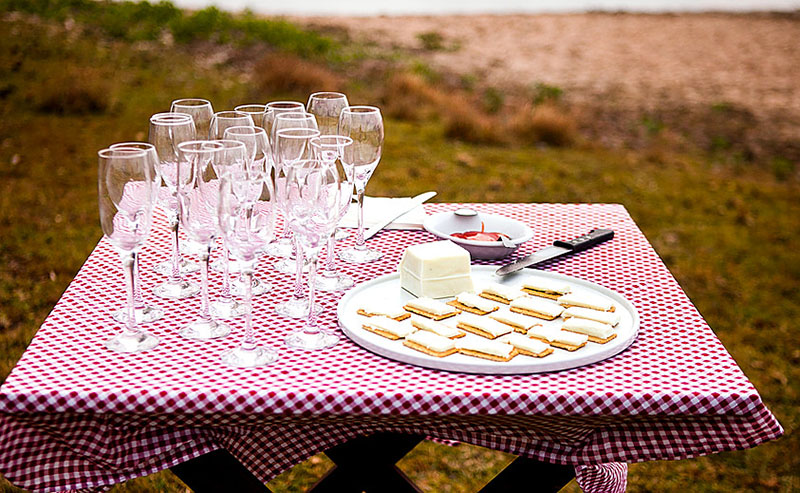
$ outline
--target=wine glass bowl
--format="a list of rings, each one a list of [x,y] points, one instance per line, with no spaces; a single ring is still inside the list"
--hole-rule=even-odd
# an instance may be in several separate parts
[[[171,104],[170,112],[190,115],[193,119],[196,130],[198,136],[204,137],[208,134],[211,120],[214,112],[211,102],[205,99],[197,98],[185,98],[174,100]]]
[[[337,131],[339,118],[341,111],[349,105],[346,95],[338,92],[317,92],[310,95],[307,104],[306,109],[308,113],[313,114],[316,118],[319,129],[323,135],[335,135]]]

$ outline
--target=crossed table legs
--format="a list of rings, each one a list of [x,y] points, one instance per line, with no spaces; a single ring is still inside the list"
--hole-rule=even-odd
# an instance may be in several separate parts
[[[425,438],[421,436],[388,433],[379,433],[354,439],[324,452],[336,465],[309,490],[314,493],[343,492],[361,492],[410,493],[421,492],[395,464]],[[267,493],[272,491],[251,474],[247,469],[225,450],[217,450],[175,466],[170,469],[196,493],[231,491],[246,493]],[[549,464],[526,458],[518,457],[483,488],[480,493],[496,493],[530,488],[532,478],[536,478],[536,490],[557,492],[575,476],[574,467],[567,465]]]

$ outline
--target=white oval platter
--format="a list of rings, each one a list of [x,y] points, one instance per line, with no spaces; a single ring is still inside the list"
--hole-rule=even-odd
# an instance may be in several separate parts
[[[621,318],[616,328],[617,337],[605,344],[587,342],[585,346],[573,352],[555,348],[553,353],[543,358],[518,355],[508,362],[497,362],[455,353],[442,359],[405,347],[401,340],[393,341],[363,329],[362,322],[366,318],[356,313],[359,308],[379,306],[387,302],[404,304],[415,297],[401,288],[399,274],[388,274],[357,285],[340,300],[337,312],[340,326],[349,338],[366,349],[391,359],[414,365],[435,369],[469,373],[509,375],[549,372],[579,367],[602,361],[619,353],[631,345],[637,336],[639,327],[639,316],[632,304],[620,294],[597,284],[576,278],[555,273],[527,269],[506,277],[495,276],[496,266],[480,266],[472,265],[472,276],[477,292],[483,284],[491,281],[519,288],[524,279],[538,277],[566,281],[576,293],[589,293],[609,299],[614,303]],[[560,317],[552,321],[539,321],[544,325],[560,326],[564,319]],[[465,337],[480,337],[468,333]]]

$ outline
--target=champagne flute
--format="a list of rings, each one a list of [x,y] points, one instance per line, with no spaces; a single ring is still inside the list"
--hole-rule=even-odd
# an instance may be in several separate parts
[[[305,323],[302,329],[296,330],[285,339],[286,344],[291,347],[308,350],[316,350],[333,346],[338,342],[339,336],[320,330],[313,307],[315,296],[315,274],[317,269],[318,255],[327,238],[332,234],[340,215],[340,197],[342,190],[341,177],[336,169],[335,162],[316,159],[310,159],[293,163],[287,171],[285,186],[281,191],[284,195],[282,199],[286,204],[288,223],[302,249],[309,266],[308,280],[309,292],[309,306]]]
[[[247,173],[241,169],[231,169],[229,173],[223,174],[220,185],[218,217],[220,229],[233,253],[241,260],[246,281],[245,305],[247,309],[245,316],[245,335],[241,344],[222,353],[221,360],[226,364],[238,367],[255,367],[269,364],[277,360],[277,353],[271,349],[257,344],[253,335],[252,316],[253,309],[251,287],[258,251],[263,248],[272,237],[274,221],[274,200],[272,187],[266,177]]]
[[[144,142],[124,142],[110,145],[108,149],[117,149],[144,150],[147,154],[147,160],[153,188],[151,195],[152,207],[155,208],[161,185],[161,178],[158,166],[158,158],[154,145]],[[136,254],[134,277],[134,311],[137,323],[147,323],[160,319],[163,315],[163,310],[156,306],[148,305],[145,301],[141,290],[140,273],[140,254]],[[124,306],[113,313],[112,316],[117,322],[126,323],[127,309]]]
[[[318,130],[316,120],[314,116],[302,110],[301,111],[280,113],[276,116],[272,126],[272,141],[274,142],[276,138],[276,134],[279,130],[287,128],[302,128]],[[296,271],[297,268],[295,259],[299,257],[297,254],[296,242],[284,260],[276,262],[274,266],[277,271],[286,274],[290,274]],[[282,239],[285,238],[289,239],[291,231],[288,227],[285,227]]]
[[[163,180],[169,192],[166,201],[170,226],[173,232],[173,244],[171,266],[167,281],[158,285],[153,289],[153,293],[159,297],[181,299],[197,295],[200,291],[200,287],[196,284],[183,280],[181,276],[181,258],[179,240],[179,205],[177,200],[178,188],[178,144],[195,139],[195,126],[191,115],[175,113],[160,113],[152,116],[150,120],[149,135],[149,142],[155,147],[158,157],[158,167]]]
[[[122,332],[107,340],[104,345],[110,350],[129,353],[143,351],[153,348],[158,344],[158,339],[140,329],[136,321],[134,301],[134,267],[137,251],[144,243],[149,233],[152,219],[152,181],[146,149],[104,149],[98,152],[98,191],[100,222],[104,234],[119,252],[125,275],[127,290],[127,317]]]
[[[352,166],[345,166],[341,159],[345,151],[352,143],[352,138],[335,135],[322,135],[311,140],[310,142],[315,158],[332,163],[341,177],[341,189],[337,223],[341,220],[350,206],[354,188],[353,177],[354,171]],[[322,271],[322,275],[316,278],[316,288],[325,291],[339,291],[348,289],[354,285],[353,278],[345,274],[337,272],[335,260],[335,235],[331,234],[327,240],[326,255],[326,266]]]
[[[215,115],[211,103],[207,99],[193,98],[176,99],[172,102],[170,111],[174,113],[188,114],[192,116],[195,126],[197,136],[204,138],[208,133],[212,116]]]
[[[266,176],[271,167],[267,158],[271,153],[268,139],[265,131],[262,127],[239,126],[226,129],[224,135],[226,139],[241,142],[245,146],[244,161],[244,168],[246,172],[260,174]],[[256,296],[264,294],[271,289],[271,285],[253,275],[252,295]],[[239,296],[244,295],[244,277],[240,271],[240,275],[231,286],[232,292]]]
[[[333,135],[337,134],[339,116],[342,110],[349,105],[346,95],[338,92],[318,92],[310,95],[306,108],[307,112],[315,115],[321,135]],[[334,234],[335,240],[341,240],[346,238],[350,235],[341,228],[337,227]],[[347,198],[352,201],[352,196]]]
[[[199,317],[178,331],[181,336],[191,339],[212,339],[227,336],[230,332],[230,327],[211,318],[209,303],[209,283],[208,279],[209,259],[212,247],[218,233],[217,209],[219,200],[219,179],[213,166],[216,156],[225,146],[216,142],[204,140],[182,142],[178,145],[180,164],[178,168],[179,198],[181,223],[189,238],[203,248],[200,254],[202,270],[202,293]],[[184,172],[188,174],[186,179],[179,175]]]
[[[313,114],[316,118],[319,129],[322,135],[335,135],[337,132],[339,117],[342,110],[349,105],[346,95],[336,92],[317,92],[310,95],[307,104],[306,109],[308,113]]]
[[[285,199],[287,194],[283,193],[287,180],[288,173],[295,163],[309,160],[312,156],[312,151],[310,147],[310,140],[319,136],[318,130],[306,128],[287,128],[278,131],[274,142],[275,170],[275,185],[277,204],[283,214],[288,230],[289,206]],[[295,318],[304,317],[310,306],[315,310],[321,311],[321,307],[316,304],[310,305],[309,301],[304,292],[302,280],[303,267],[301,246],[295,237],[295,245],[298,259],[295,263],[295,280],[292,298],[276,306],[276,312],[280,315]]]
[[[269,137],[274,149],[274,144],[275,132],[273,132],[273,126],[278,115],[286,113],[297,112],[305,113],[305,107],[302,102],[292,101],[274,101],[266,103],[267,112],[264,118],[264,127]],[[277,257],[290,257],[294,252],[294,247],[288,226],[287,228],[285,224],[281,236],[269,244],[265,250],[266,254]],[[286,273],[286,268],[281,269],[276,265],[279,271]],[[274,167],[274,158],[270,156],[273,161]],[[291,267],[288,272],[292,272]]]
[[[354,182],[357,194],[358,210],[358,231],[355,245],[341,251],[339,257],[346,262],[357,263],[364,263],[376,261],[382,257],[382,253],[366,246],[364,236],[363,203],[366,184],[380,161],[384,138],[384,131],[383,120],[379,109],[371,106],[350,106],[342,110],[339,120],[338,134],[349,137],[353,140],[353,144],[346,149],[342,157],[342,161],[345,165],[354,167]]]
[[[234,126],[254,126],[253,119],[249,114],[238,111],[221,111],[214,114],[211,120],[209,134],[209,139],[214,140],[224,139],[224,134],[226,129]],[[223,236],[223,257],[212,263],[212,267],[215,271],[224,273],[223,288],[227,293],[230,289],[229,272],[240,272],[239,266],[235,259],[231,259]]]
[[[234,107],[234,111],[240,112],[248,114],[252,119],[255,126],[258,127],[264,128],[264,120],[266,116],[267,111],[267,106],[263,104],[245,104]]]
[[[238,318],[245,315],[247,307],[232,297],[231,292],[231,285],[227,259],[228,249],[224,235],[222,235],[222,252],[223,256],[221,269],[216,269],[223,271],[223,278],[222,287],[218,298],[211,303],[211,313],[215,318],[226,319]],[[222,149],[218,151],[213,164],[217,176],[221,177],[233,171],[244,169],[245,148],[243,142],[221,139],[212,141],[221,145]]]

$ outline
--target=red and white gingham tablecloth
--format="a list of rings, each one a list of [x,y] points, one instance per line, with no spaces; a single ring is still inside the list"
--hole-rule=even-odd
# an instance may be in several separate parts
[[[587,251],[546,264],[541,268],[591,281],[617,291],[633,303],[642,318],[639,336],[630,348],[611,359],[585,367],[546,374],[510,376],[487,376],[436,371],[387,360],[346,340],[324,352],[303,352],[284,347],[281,340],[301,322],[272,314],[275,304],[289,298],[291,278],[271,270],[271,257],[261,260],[259,275],[273,283],[273,291],[256,299],[255,320],[258,341],[280,350],[280,362],[260,369],[234,369],[219,362],[219,353],[241,341],[244,322],[235,319],[231,336],[215,341],[185,340],[176,331],[196,316],[200,298],[172,302],[148,296],[148,301],[164,307],[168,316],[146,327],[162,341],[154,350],[132,356],[106,351],[102,343],[121,328],[108,315],[125,302],[119,257],[106,240],[101,241],[59,301],[0,390],[0,472],[16,485],[38,491],[97,488],[161,470],[218,448],[226,448],[264,482],[314,454],[355,437],[377,431],[411,433],[471,443],[554,463],[575,465],[579,483],[587,491],[623,491],[628,463],[659,459],[682,459],[721,451],[750,448],[784,433],[754,388],[697,311],[624,208],[615,204],[470,204],[477,210],[511,216],[532,226],[535,236],[514,255],[526,255],[559,239],[569,239],[599,227],[614,228],[617,237]],[[381,261],[369,265],[339,264],[360,282],[394,271],[405,246],[436,239],[426,231],[385,231],[368,242],[387,254]],[[161,216],[141,257],[145,294],[160,280],[149,267],[168,256],[169,238]],[[323,326],[336,327],[335,309],[341,294],[321,293]],[[455,204],[427,204],[428,213],[455,209]],[[212,272],[212,298],[220,291],[220,275]]]

